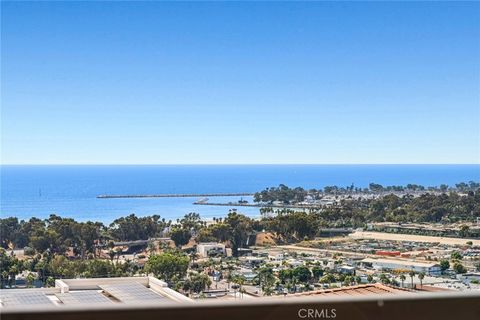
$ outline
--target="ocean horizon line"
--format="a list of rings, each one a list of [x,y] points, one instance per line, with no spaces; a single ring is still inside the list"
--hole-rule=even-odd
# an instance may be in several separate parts
[[[135,163],[131,164],[115,163],[6,163],[4,164],[0,164],[0,166],[480,166],[480,163],[182,163],[178,164],[172,163]]]

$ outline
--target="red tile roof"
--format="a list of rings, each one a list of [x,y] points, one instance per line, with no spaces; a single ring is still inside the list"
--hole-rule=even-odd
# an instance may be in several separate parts
[[[310,291],[289,295],[286,297],[294,297],[317,296],[326,296],[330,297],[335,296],[359,296],[370,295],[393,294],[397,294],[414,293],[415,291],[409,289],[390,286],[385,285],[378,283],[372,284],[365,284],[346,287],[337,288],[331,289]]]

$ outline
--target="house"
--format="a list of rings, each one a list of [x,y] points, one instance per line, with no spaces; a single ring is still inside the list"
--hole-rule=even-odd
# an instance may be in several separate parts
[[[212,243],[199,243],[197,246],[197,252],[201,258],[206,258],[212,256],[217,256],[219,255],[224,256],[226,255],[226,251],[225,246],[224,244],[211,242]]]
[[[347,265],[342,265],[337,268],[339,272],[344,274],[353,275],[355,274],[355,267]]]
[[[243,257],[240,257],[239,260],[240,261],[246,266],[248,267],[252,267],[252,268],[260,265],[265,261],[264,258],[251,256],[247,256]]]
[[[279,253],[275,254],[269,254],[268,257],[269,261],[276,262],[280,262],[284,260],[285,258],[284,254],[282,253]]]
[[[304,263],[302,261],[294,259],[290,259],[287,261],[288,265],[289,265],[293,267],[296,267],[304,265]]]
[[[251,256],[253,252],[253,250],[249,248],[238,248],[237,253],[238,251],[238,256]]]

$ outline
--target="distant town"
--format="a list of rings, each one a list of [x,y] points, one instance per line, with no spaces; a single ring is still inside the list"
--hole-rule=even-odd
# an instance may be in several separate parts
[[[20,221],[15,217],[0,219],[1,306],[14,305],[19,293],[29,294],[28,288],[39,288],[37,292],[50,303],[69,304],[72,298],[69,293],[90,289],[88,294],[99,295],[99,301],[122,302],[122,292],[133,290],[148,292],[154,301],[161,298],[179,301],[218,299],[237,300],[270,297],[326,296],[344,294],[420,294],[424,292],[480,290],[480,183],[470,182],[450,186],[426,187],[416,185],[398,186],[383,186],[373,183],[367,188],[330,186],[319,190],[307,190],[280,185],[253,194],[253,205],[260,206],[261,218],[253,219],[242,214],[236,209],[229,209],[227,216],[204,220],[198,213],[189,213],[175,221],[168,221],[157,215],[140,217],[134,214],[116,219],[109,225],[93,221],[81,222],[55,215],[43,220],[32,217],[29,221]],[[208,206],[207,199],[196,201]],[[239,204],[248,204],[242,198]]]

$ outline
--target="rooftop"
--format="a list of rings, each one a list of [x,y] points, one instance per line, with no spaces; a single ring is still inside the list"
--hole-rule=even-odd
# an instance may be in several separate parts
[[[360,296],[373,295],[396,294],[412,294],[416,292],[409,289],[389,286],[378,283],[372,284],[367,284],[323,290],[318,290],[299,293],[286,296],[289,297],[294,297],[317,296],[325,297],[346,296]]]
[[[162,304],[169,303],[190,302],[190,299],[169,288],[166,283],[155,278],[151,277],[129,277],[127,278],[105,278],[83,279],[71,279],[55,280],[55,288],[15,289],[4,289],[0,290],[0,308],[35,306],[43,306],[45,307],[71,305],[80,306],[105,305],[136,305],[148,303],[158,303]]]
[[[370,258],[366,258],[362,260],[362,262],[373,263],[386,263],[402,265],[408,267],[415,266],[428,268],[439,265],[438,264],[438,262],[416,261],[393,259],[380,258],[376,259]]]

